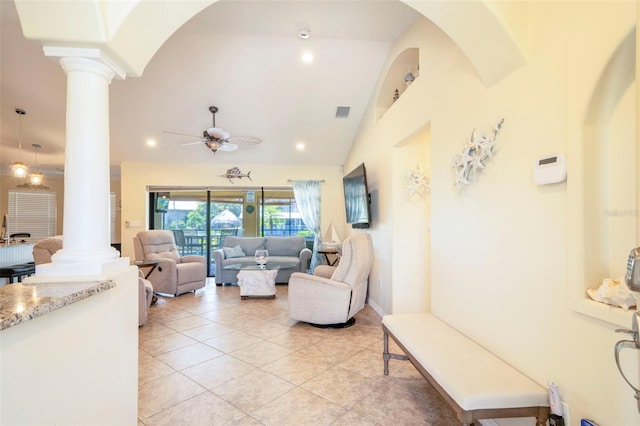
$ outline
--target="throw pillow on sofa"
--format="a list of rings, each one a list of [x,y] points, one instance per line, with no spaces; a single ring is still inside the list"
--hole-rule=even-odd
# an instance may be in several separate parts
[[[289,237],[268,237],[266,240],[266,248],[269,252],[270,255],[287,256],[291,256],[298,257],[300,253],[305,247],[305,242],[304,237],[298,236],[293,236]]]
[[[242,248],[243,252],[248,256],[254,256],[256,250],[260,249],[264,249],[264,242],[265,238],[261,237],[244,237],[228,236],[225,238],[224,245],[226,247],[234,247],[238,245]]]
[[[234,247],[223,247],[223,249],[225,254],[225,258],[233,258],[244,257],[246,256],[240,245],[238,245]]]

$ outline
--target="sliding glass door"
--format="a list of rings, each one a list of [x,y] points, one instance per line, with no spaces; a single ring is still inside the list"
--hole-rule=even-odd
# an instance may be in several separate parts
[[[183,255],[195,254],[204,255],[209,259],[209,277],[215,274],[212,252],[223,246],[225,237],[230,235],[245,236],[259,236],[272,235],[283,236],[302,235],[306,237],[308,247],[312,248],[313,235],[304,225],[297,210],[292,189],[242,188],[235,189],[175,188],[168,187],[158,188],[149,187],[149,217],[150,229],[173,230],[179,253]]]

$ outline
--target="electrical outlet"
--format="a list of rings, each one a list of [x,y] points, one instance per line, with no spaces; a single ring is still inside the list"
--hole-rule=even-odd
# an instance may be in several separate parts
[[[564,422],[566,426],[570,426],[572,424],[570,420],[570,413],[568,404],[562,401],[561,402],[562,410]]]

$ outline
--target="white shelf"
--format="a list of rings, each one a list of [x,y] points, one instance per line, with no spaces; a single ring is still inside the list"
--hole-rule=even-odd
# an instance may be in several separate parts
[[[573,310],[579,313],[607,322],[623,328],[631,328],[632,315],[637,311],[633,309],[626,311],[622,308],[616,307],[592,300],[592,299],[585,298],[574,303]]]
[[[405,82],[405,76],[408,72],[412,72],[417,80],[419,76],[417,70],[419,63],[419,48],[407,48],[398,55],[389,68],[385,76],[378,95],[376,106],[376,118],[380,119],[395,102],[393,98],[395,90],[397,89],[400,97],[411,86],[407,86]]]

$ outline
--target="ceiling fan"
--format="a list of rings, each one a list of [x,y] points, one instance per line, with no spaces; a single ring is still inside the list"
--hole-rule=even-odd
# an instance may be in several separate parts
[[[259,144],[263,141],[258,138],[247,136],[232,136],[225,130],[216,126],[215,119],[215,115],[218,111],[218,107],[210,105],[209,110],[212,114],[213,118],[213,127],[204,130],[202,135],[199,140],[192,142],[181,144],[183,146],[203,143],[213,152],[221,151],[228,152],[236,151],[239,145],[255,145]],[[164,131],[166,133],[184,136],[199,137],[197,136],[174,132]]]

